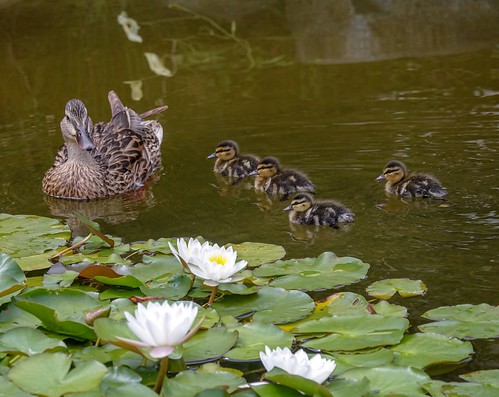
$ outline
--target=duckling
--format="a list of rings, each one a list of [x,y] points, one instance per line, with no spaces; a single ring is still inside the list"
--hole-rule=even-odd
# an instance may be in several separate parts
[[[249,174],[251,175],[257,175],[254,186],[256,191],[265,192],[269,194],[278,194],[282,195],[281,200],[285,200],[291,193],[298,192],[304,192],[315,193],[317,187],[308,179],[309,178],[297,170],[289,169],[282,169],[277,159],[273,157],[266,157],[258,164],[257,170]]]
[[[352,211],[340,203],[332,200],[324,201],[314,201],[311,195],[304,193],[300,193],[295,195],[290,205],[283,209],[289,212],[289,219],[291,223],[310,225],[326,225],[337,229],[337,223],[344,222],[353,222],[355,217]]]
[[[383,170],[382,174],[376,178],[376,182],[385,179],[386,181],[385,188],[386,192],[398,195],[402,197],[416,197],[440,199],[447,194],[447,190],[441,186],[440,182],[432,175],[421,173],[417,173],[409,174],[405,165],[401,162],[393,160],[387,163]]]
[[[166,110],[167,106],[158,107],[139,115],[131,109],[125,107],[114,91],[109,91],[108,98],[112,113],[112,120],[94,125],[83,102],[77,98],[68,101],[65,108],[65,115],[61,122],[61,129],[64,143],[59,150],[52,166],[43,177],[42,188],[47,195],[59,198],[74,200],[92,200],[140,189],[161,164],[160,146],[163,138],[163,127],[155,120],[144,121],[143,118]]]
[[[207,158],[209,159],[217,157],[214,167],[214,172],[225,177],[240,178],[248,176],[250,172],[255,171],[260,159],[252,154],[239,155],[239,149],[237,143],[231,140],[227,140],[219,143],[214,153],[210,154]]]

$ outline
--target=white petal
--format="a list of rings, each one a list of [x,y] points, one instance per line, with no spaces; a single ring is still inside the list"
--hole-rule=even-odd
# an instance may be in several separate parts
[[[156,347],[150,350],[149,354],[153,357],[156,358],[163,358],[169,356],[174,350],[174,348],[169,346],[159,346],[161,347]]]

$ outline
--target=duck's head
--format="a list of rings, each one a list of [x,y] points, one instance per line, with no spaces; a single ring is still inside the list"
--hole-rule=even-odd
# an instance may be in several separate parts
[[[72,99],[67,102],[65,109],[65,115],[60,124],[63,137],[66,143],[76,142],[81,149],[89,151],[93,149],[93,144],[89,137],[89,134],[93,127],[92,121],[88,115],[87,109],[81,100],[76,99]]]
[[[265,178],[269,178],[274,176],[281,170],[279,162],[276,158],[272,157],[266,157],[258,163],[257,169],[248,175],[258,175]]]
[[[219,159],[226,161],[232,160],[233,158],[237,156],[238,152],[238,146],[236,142],[229,140],[219,143],[214,153],[210,154],[207,158],[209,159],[217,157]]]
[[[313,202],[313,198],[309,194],[303,193],[298,193],[300,194],[296,194],[292,200],[290,205],[283,209],[286,211],[288,211],[292,210],[298,212],[302,212],[306,211],[312,206]]]
[[[401,162],[393,160],[387,163],[383,170],[382,174],[376,178],[376,181],[380,181],[384,179],[392,183],[396,183],[406,177],[407,173],[407,169],[405,165]]]

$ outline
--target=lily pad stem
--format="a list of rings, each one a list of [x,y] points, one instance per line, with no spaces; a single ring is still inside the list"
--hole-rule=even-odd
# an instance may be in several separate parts
[[[210,297],[208,302],[207,303],[208,307],[209,306],[214,302],[215,298],[218,288],[218,286],[214,286],[212,289]]]
[[[160,366],[154,389],[156,393],[160,394],[167,372],[168,366],[168,357],[163,357],[160,362]]]
[[[50,256],[51,261],[53,259],[59,258],[61,256],[82,246],[93,236],[93,235],[92,231],[90,234],[86,236],[86,237],[77,243],[59,252],[51,257]]]

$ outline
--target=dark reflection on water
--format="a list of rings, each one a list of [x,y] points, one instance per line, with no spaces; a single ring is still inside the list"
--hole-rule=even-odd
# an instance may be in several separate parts
[[[126,241],[175,236],[202,236],[216,243],[258,241],[284,245],[290,257],[316,256],[324,251],[361,258],[372,265],[368,280],[347,289],[362,293],[370,282],[390,277],[421,279],[430,287],[426,297],[402,300],[417,324],[420,313],[437,306],[464,303],[499,304],[498,245],[499,56],[499,4],[495,1],[298,1],[210,2],[209,11],[203,1],[181,2],[190,12],[162,1],[113,3],[61,1],[57,9],[42,2],[0,2],[0,93],[0,211],[16,214],[26,213],[67,218],[75,208],[100,222],[106,232],[125,237]],[[118,198],[92,203],[71,204],[43,198],[40,181],[62,140],[58,126],[66,101],[74,96],[84,100],[94,121],[109,120],[107,92],[114,88],[126,104],[139,112],[167,103],[170,109],[159,117],[165,128],[162,174],[143,200]],[[244,182],[233,186],[215,178],[212,161],[205,159],[223,139],[236,139],[243,152],[277,156],[285,166],[301,169],[318,185],[318,198],[334,198],[348,205],[358,215],[355,223],[339,230],[289,225],[284,207],[288,204],[256,195]],[[433,172],[449,191],[448,202],[407,202],[385,196],[382,186],[373,180],[392,157],[404,161],[411,170]],[[141,44],[128,41],[116,18],[123,9],[140,23]],[[156,76],[149,68],[143,52],[155,52],[174,73],[173,77]],[[485,346],[486,357],[469,365],[474,368],[494,367],[498,352]],[[134,102],[128,81],[141,81],[142,98]],[[234,20],[235,36],[231,36],[230,20]]]

